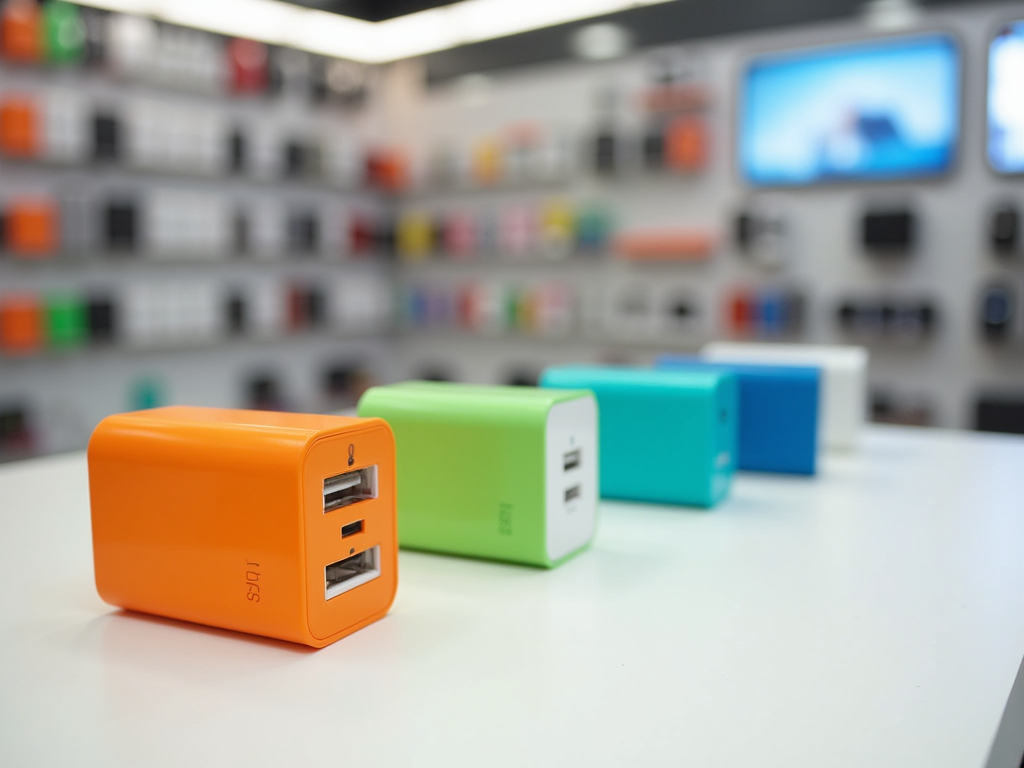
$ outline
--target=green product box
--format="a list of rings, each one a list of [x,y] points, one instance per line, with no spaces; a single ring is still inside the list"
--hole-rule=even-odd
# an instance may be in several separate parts
[[[62,295],[54,295],[47,299],[45,306],[47,337],[49,345],[56,348],[65,348],[77,346],[83,343],[87,334],[87,321],[85,303],[77,297]]]
[[[62,0],[51,0],[43,4],[43,20],[46,55],[49,60],[55,63],[77,63],[83,58],[85,49],[86,31],[80,12],[77,6]]]
[[[359,401],[358,415],[384,418],[395,434],[397,455],[399,542],[402,547],[553,568],[587,546],[595,533],[598,492],[597,403],[589,391],[497,386],[478,386],[431,382],[411,382],[368,389]]]

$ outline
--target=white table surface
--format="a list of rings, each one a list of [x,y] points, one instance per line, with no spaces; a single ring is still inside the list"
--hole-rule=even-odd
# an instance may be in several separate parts
[[[818,479],[739,474],[730,499],[713,511],[606,502],[593,548],[554,571],[402,552],[398,598],[388,618],[321,651],[111,609],[94,593],[85,458],[77,454],[0,466],[0,762],[1,766],[372,765],[492,766],[589,765],[983,767],[1024,655],[1024,438],[891,428],[871,428],[859,453],[827,457]]]

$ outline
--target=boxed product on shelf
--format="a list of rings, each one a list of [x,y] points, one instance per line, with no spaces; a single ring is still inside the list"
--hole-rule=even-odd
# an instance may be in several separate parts
[[[28,293],[5,293],[0,296],[0,347],[5,355],[22,355],[35,353],[42,349],[45,343],[44,306],[37,295]]]

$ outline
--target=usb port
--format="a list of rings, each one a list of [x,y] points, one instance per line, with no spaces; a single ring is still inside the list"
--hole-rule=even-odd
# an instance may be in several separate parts
[[[363,520],[359,520],[343,526],[341,530],[342,539],[344,538],[363,532]]]
[[[331,564],[325,567],[325,599],[329,600],[366,583],[380,576],[380,552],[379,545],[362,552]]]
[[[581,449],[575,449],[564,454],[563,459],[563,466],[565,472],[579,467],[581,462]]]
[[[581,491],[581,485],[575,485],[565,490],[564,499],[566,503],[570,502],[580,497]]]
[[[323,509],[325,513],[361,501],[377,498],[377,465],[326,478],[323,482]]]

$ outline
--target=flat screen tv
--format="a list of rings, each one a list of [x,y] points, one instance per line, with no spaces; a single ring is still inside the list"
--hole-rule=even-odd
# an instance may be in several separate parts
[[[960,48],[952,36],[934,33],[760,56],[751,61],[743,76],[738,127],[738,152],[740,171],[749,183],[759,186],[790,186],[849,181],[872,181],[936,177],[948,173],[955,159],[960,119]]]
[[[988,156],[991,167],[999,173],[1015,174],[1024,173],[1024,20],[1003,25],[990,43],[988,69]]]

